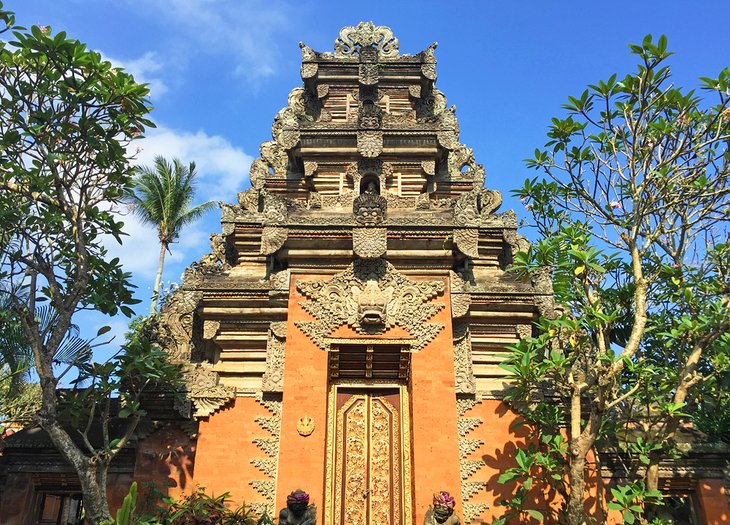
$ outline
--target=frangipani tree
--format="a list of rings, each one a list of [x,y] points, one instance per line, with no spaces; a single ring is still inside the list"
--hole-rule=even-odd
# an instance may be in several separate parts
[[[565,504],[558,516],[563,523],[578,525],[590,520],[587,495],[601,499],[600,487],[586,487],[587,460],[592,454],[600,461],[601,440],[619,440],[633,462],[625,468],[631,482],[614,491],[609,507],[622,511],[627,523],[632,523],[649,504],[658,503],[658,461],[668,453],[681,422],[686,420],[698,398],[730,369],[730,326],[728,217],[730,120],[730,71],[725,69],[715,78],[701,78],[701,88],[715,99],[712,103],[672,85],[666,37],[655,41],[648,35],[640,45],[629,46],[639,61],[637,71],[620,79],[615,75],[592,86],[563,106],[568,115],[551,120],[546,149],[537,149],[526,165],[542,173],[542,178],[528,179],[516,193],[530,212],[540,239],[525,253],[517,254],[514,270],[524,275],[547,270],[551,274],[559,315],[539,320],[539,335],[520,341],[505,367],[512,375],[513,385],[508,398],[521,410],[537,439],[523,452],[522,466],[504,474],[502,480],[541,478],[564,496]]]

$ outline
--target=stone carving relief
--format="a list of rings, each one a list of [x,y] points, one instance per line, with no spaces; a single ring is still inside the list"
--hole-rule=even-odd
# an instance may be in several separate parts
[[[256,188],[251,188],[243,192],[238,193],[238,201],[241,208],[247,212],[252,213],[258,213],[259,209],[259,192]]]
[[[532,325],[528,324],[520,324],[516,326],[516,332],[519,338],[520,339],[524,339],[528,338],[532,336]]]
[[[476,227],[480,226],[483,218],[487,218],[497,210],[502,202],[501,193],[496,190],[480,189],[474,189],[462,195],[457,201],[454,206],[454,224],[459,226]]]
[[[476,521],[479,516],[486,510],[489,508],[489,505],[485,503],[476,503],[466,502],[462,504],[464,516],[464,523],[470,523]],[[486,482],[484,482],[483,486],[486,486]]]
[[[516,230],[509,229],[505,229],[503,233],[503,237],[506,243],[512,248],[513,254],[519,252],[527,252],[530,247],[530,242],[523,236],[517,233]]]
[[[248,481],[250,485],[263,497],[263,501],[251,502],[251,509],[260,514],[266,513],[270,516],[274,516],[275,504],[275,490],[278,471],[278,459],[280,435],[282,402],[280,397],[266,397],[260,393],[256,400],[266,408],[270,415],[256,417],[255,421],[268,435],[263,438],[259,437],[251,441],[266,454],[267,458],[252,458],[249,462],[270,479]]]
[[[426,92],[421,89],[421,97],[417,99],[415,106],[416,113],[418,121],[438,121],[441,114],[445,112],[447,107],[447,100],[445,95],[435,87]]]
[[[344,271],[325,281],[297,281],[297,289],[307,300],[300,303],[304,310],[314,317],[316,321],[300,321],[296,323],[297,327],[322,349],[328,350],[326,339],[336,328],[345,324],[362,334],[381,334],[397,325],[407,330],[416,340],[413,350],[419,350],[432,340],[443,327],[441,323],[427,322],[445,305],[429,302],[445,290],[443,281],[412,281],[396,271],[392,265],[383,259],[361,259],[355,261]]]
[[[187,370],[183,372],[183,380],[186,386],[186,397],[192,401],[193,409],[193,417],[199,418],[208,416],[235,397],[235,389],[231,387],[221,385],[218,381],[218,374],[213,371],[213,364],[209,363],[196,363],[191,365]]]
[[[273,169],[273,175],[278,178],[285,178],[287,173],[288,165],[288,157],[285,149],[281,145],[274,141],[265,141],[260,146],[260,153],[265,162],[265,164]]]
[[[452,130],[446,130],[444,131],[439,131],[437,134],[437,139],[440,145],[449,150],[454,150],[459,146],[458,137],[457,133]]]
[[[267,342],[267,347],[266,368],[262,380],[262,390],[265,392],[283,392],[283,378],[285,354],[286,330],[286,322],[276,322],[271,324],[269,331]]]
[[[213,320],[206,320],[203,322],[203,326],[202,335],[204,341],[213,340],[217,334],[220,327],[220,322]]]
[[[386,218],[388,202],[385,197],[381,196],[378,192],[374,181],[370,181],[367,189],[353,200],[353,215],[356,222],[363,226],[376,226],[382,224]]]
[[[456,390],[457,394],[472,394],[476,393],[476,383],[473,371],[470,333],[466,323],[459,323],[454,325],[454,359]]]
[[[320,99],[325,98],[329,93],[329,85],[327,84],[318,83],[317,86],[317,97]]]
[[[194,281],[201,279],[204,275],[213,275],[225,272],[230,269],[230,261],[234,258],[230,248],[226,242],[225,236],[221,234],[211,234],[210,241],[211,252],[202,256],[200,260],[191,264],[186,270],[184,276],[184,282],[189,285]]]
[[[161,310],[155,342],[169,354],[171,362],[178,363],[185,363],[190,361],[193,353],[193,330],[194,314],[203,293],[182,288],[177,288],[166,300]]]
[[[475,417],[467,417],[465,414],[481,402],[473,395],[458,395],[457,400],[457,422],[460,436],[459,443],[462,496],[464,500],[462,506],[464,513],[464,523],[474,522],[482,512],[488,508],[488,504],[468,502],[486,486],[488,481],[479,479],[478,473],[485,464],[478,449],[484,444],[484,440],[467,437],[467,435],[483,423],[483,419]],[[462,325],[468,334],[466,325]],[[473,453],[477,459],[471,459]],[[476,475],[476,480],[472,478]]]
[[[382,122],[382,110],[375,102],[369,100],[360,102],[358,110],[358,127],[361,129],[365,129],[376,130],[381,128]]]
[[[426,160],[421,162],[421,165],[423,170],[426,175],[430,176],[434,176],[435,174],[435,161],[433,160]]]
[[[356,255],[364,259],[375,259],[385,255],[387,248],[387,228],[353,228],[353,250]]]
[[[364,157],[373,158],[377,157],[382,153],[383,147],[383,133],[380,131],[357,131],[357,146],[358,152]]]
[[[318,167],[318,163],[315,161],[304,161],[304,173],[305,177],[311,177],[315,175],[317,171]]]
[[[300,70],[301,78],[304,80],[315,77],[318,71],[318,63],[303,63]]]
[[[425,50],[420,53],[423,62],[421,66],[421,71],[424,77],[430,80],[435,81],[437,77],[436,74],[436,63],[435,50],[438,44],[437,43],[433,43]]]
[[[452,317],[456,319],[466,316],[469,310],[471,303],[470,284],[456,273],[452,270],[450,273],[450,283],[451,301]]]
[[[291,272],[287,269],[272,274],[270,277],[270,283],[273,290],[282,291],[289,291],[290,285],[290,278]]]
[[[314,77],[317,73],[319,67],[316,62],[323,54],[318,53],[313,49],[303,42],[299,42],[299,46],[302,51],[302,67],[301,72],[303,80]]]
[[[288,212],[286,202],[281,198],[276,195],[265,190],[261,190],[261,194],[263,198],[263,225],[282,225],[287,223]]]
[[[304,62],[316,60],[319,58],[320,54],[304,43],[300,41],[299,45],[301,50],[302,60]]]
[[[358,79],[361,84],[366,85],[374,85],[378,83],[379,79],[379,69],[378,64],[372,63],[361,63],[359,66],[359,70]]]
[[[346,191],[340,195],[324,195],[320,196],[320,206],[323,208],[351,209],[356,193],[353,191]],[[342,219],[335,220],[328,218],[311,217],[307,219],[313,224],[316,222],[312,222],[321,219],[323,224],[342,224]]]
[[[281,226],[264,226],[262,230],[260,253],[266,255],[272,254],[279,250],[285,243],[288,237],[288,228]]]
[[[464,226],[479,227],[481,220],[480,222],[479,194],[475,191],[471,191],[461,196],[454,205],[454,225]]]
[[[479,231],[475,228],[458,228],[453,230],[453,236],[454,242],[459,251],[465,255],[472,258],[479,258],[478,245]]]
[[[371,22],[362,22],[355,26],[347,26],[340,30],[339,37],[335,40],[334,49],[334,58],[348,58],[359,54],[362,48],[373,47],[377,49],[378,55],[382,58],[397,58],[399,54],[399,44],[391,29],[385,26],[376,26]]]

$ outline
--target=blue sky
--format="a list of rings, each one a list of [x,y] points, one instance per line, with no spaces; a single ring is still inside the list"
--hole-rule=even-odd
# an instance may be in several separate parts
[[[695,88],[698,76],[713,76],[730,64],[730,2],[629,1],[597,2],[582,1],[464,2],[454,0],[409,2],[300,2],[229,0],[5,0],[5,8],[15,11],[20,25],[51,25],[55,33],[62,29],[133,73],[138,80],[150,83],[154,108],[152,117],[158,126],[141,143],[140,162],[150,163],[155,154],[196,161],[200,173],[199,196],[234,203],[238,192],[248,188],[248,167],[262,141],[269,139],[271,122],[292,88],[299,85],[300,40],[319,51],[330,51],[341,27],[369,20],[392,28],[403,53],[416,53],[437,41],[438,86],[456,108],[461,127],[461,141],[474,149],[476,160],[486,166],[486,186],[503,191],[503,210],[512,208],[525,218],[523,207],[507,193],[532,173],[524,168],[522,160],[545,143],[545,131],[551,117],[561,115],[560,105],[589,85],[616,72],[621,76],[635,68],[635,58],[628,53],[627,43],[638,42],[648,33],[668,35],[675,84]],[[159,250],[154,232],[129,219],[125,246],[112,249],[134,275],[140,300],[139,313],[146,313]],[[221,231],[217,212],[186,230],[165,267],[164,281],[177,282],[185,266],[208,251],[208,234]],[[111,324],[115,334],[124,334],[125,319],[106,321],[86,316],[78,321],[93,335],[101,324]]]

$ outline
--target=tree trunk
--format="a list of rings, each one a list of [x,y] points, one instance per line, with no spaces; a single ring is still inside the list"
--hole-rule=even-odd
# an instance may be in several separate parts
[[[98,525],[102,520],[110,518],[110,514],[106,491],[106,487],[101,487],[94,468],[91,464],[87,463],[83,472],[79,471],[78,474],[82,489],[85,520],[91,525]]]
[[[29,329],[34,327],[23,324],[31,340],[41,385],[42,402],[40,411],[37,416],[37,421],[46,432],[61,455],[75,471],[79,479],[81,486],[86,519],[90,525],[98,525],[102,519],[110,517],[106,492],[106,486],[101,486],[98,479],[93,459],[85,454],[81,450],[58,421],[58,400],[56,390],[56,381],[52,373],[52,353],[43,349],[39,343],[38,333],[31,334]],[[102,468],[109,468],[106,464]]]
[[[647,491],[659,490],[659,468],[660,454],[652,454],[650,457],[650,463],[647,467],[645,475],[645,487]],[[658,509],[656,505],[650,504],[645,504],[644,512],[644,516],[647,521],[651,521],[655,516]]]
[[[86,521],[91,525],[98,525],[102,520],[110,517],[106,490],[106,486],[101,485],[93,459],[83,454],[71,439],[67,432],[54,420],[48,421],[41,418],[41,425],[47,433],[60,453],[74,469],[79,479],[82,491],[83,503]],[[99,468],[106,470],[108,466],[104,465]]]
[[[571,447],[571,460],[569,472],[569,480],[570,492],[568,496],[567,509],[567,521],[568,525],[585,525],[587,518],[585,508],[585,489],[586,485],[585,480],[586,454],[578,444]]]
[[[157,272],[151,301],[150,311],[150,315],[154,315],[156,312],[159,293],[164,264],[165,254],[167,247],[164,243],[161,243],[161,248],[160,252]]]

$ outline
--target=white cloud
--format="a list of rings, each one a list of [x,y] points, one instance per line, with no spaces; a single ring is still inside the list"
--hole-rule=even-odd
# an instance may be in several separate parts
[[[225,202],[235,202],[237,193],[248,187],[248,172],[252,157],[233,145],[224,137],[199,131],[194,133],[175,130],[162,126],[151,130],[146,137],[133,143],[142,148],[134,162],[138,165],[152,165],[155,156],[161,155],[167,159],[179,158],[185,164],[195,160],[198,173],[196,192],[196,203],[208,200],[217,200]],[[142,224],[138,218],[122,209],[125,235],[121,246],[111,237],[105,244],[111,257],[119,257],[124,269],[149,283],[150,290],[156,273],[160,248],[156,232],[153,226]],[[179,273],[171,273],[175,267],[181,263],[185,266],[208,250],[209,235],[212,231],[208,221],[203,220],[186,228],[179,241],[171,246],[172,253],[165,256],[165,275],[174,275],[176,280]],[[149,296],[149,291],[141,287],[138,296],[145,297]]]
[[[147,52],[139,58],[128,60],[123,60],[102,54],[102,58],[111,62],[114,66],[122,68],[133,76],[138,83],[147,83],[150,90],[150,97],[156,99],[168,91],[168,87],[161,77],[155,75],[162,72],[165,64],[156,52]]]
[[[204,52],[233,57],[232,74],[254,81],[271,76],[276,73],[280,55],[277,40],[282,31],[288,27],[290,19],[296,19],[295,10],[302,7],[295,5],[287,5],[283,2],[254,0],[145,0],[142,7],[155,10],[157,15],[166,19],[177,28],[176,34],[184,36],[185,41],[176,41],[176,44],[186,46],[188,52]]]
[[[177,158],[186,164],[193,160],[196,164],[198,174],[196,191],[202,200],[214,200],[234,202],[236,194],[248,186],[248,173],[253,158],[229,142],[226,138],[219,135],[209,135],[201,130],[194,133],[185,131],[178,131],[162,126],[149,130],[145,138],[132,143],[142,148],[135,160],[136,165],[152,165],[155,157],[161,155],[169,160]]]

